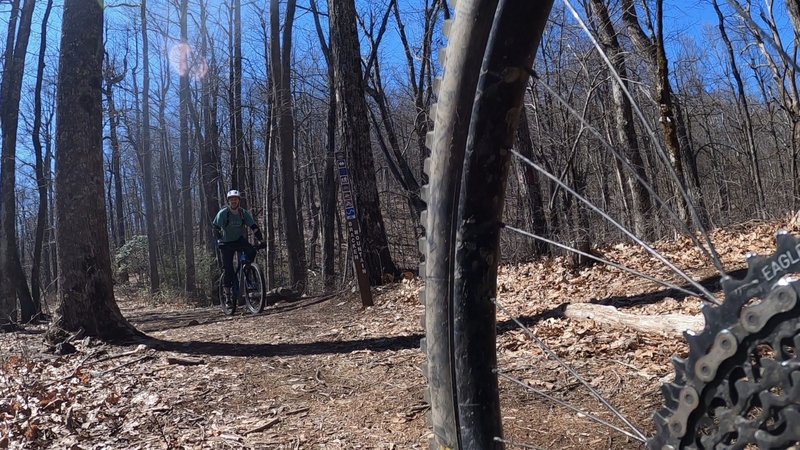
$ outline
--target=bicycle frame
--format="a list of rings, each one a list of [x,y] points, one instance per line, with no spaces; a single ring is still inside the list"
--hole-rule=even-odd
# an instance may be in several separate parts
[[[246,265],[254,262],[247,259],[246,251],[240,250],[236,251],[236,256],[237,264],[234,272],[236,277],[236,281],[232,287],[232,292],[235,299],[239,299],[242,291],[241,286],[243,282],[242,277],[243,270]]]
[[[258,313],[262,311],[264,306],[264,278],[262,270],[255,261],[258,251],[267,247],[263,242],[251,248],[235,250],[235,267],[233,268],[235,280],[231,287],[230,299],[224,296],[222,285],[224,278],[224,272],[220,279],[218,288],[220,302],[226,315],[232,315],[240,303],[244,303],[252,313]],[[224,267],[221,249],[217,249],[217,257],[220,268]]]

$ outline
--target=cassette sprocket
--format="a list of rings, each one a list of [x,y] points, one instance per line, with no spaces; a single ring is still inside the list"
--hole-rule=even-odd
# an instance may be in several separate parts
[[[647,443],[650,450],[709,449],[789,449],[800,444],[800,304],[800,283],[791,275],[800,272],[800,240],[785,232],[777,234],[776,252],[769,257],[749,256],[747,276],[739,280],[728,277],[721,279],[726,300],[719,306],[705,305],[702,310],[706,324],[701,333],[684,333],[690,347],[687,359],[674,358],[675,380],[662,386],[666,405],[654,415],[657,434]]]

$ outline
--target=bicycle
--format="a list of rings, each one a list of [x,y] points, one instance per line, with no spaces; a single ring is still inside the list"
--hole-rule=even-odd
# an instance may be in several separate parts
[[[458,0],[452,21],[444,26],[449,43],[443,58],[443,74],[436,89],[437,103],[430,108],[434,126],[427,139],[431,155],[424,163],[429,182],[421,194],[428,207],[420,219],[426,234],[419,244],[425,259],[418,272],[426,279],[423,293],[425,338],[420,344],[428,359],[422,370],[427,379],[433,437],[431,449],[478,449],[503,448],[510,443],[503,434],[497,350],[497,279],[500,233],[513,228],[502,223],[504,191],[511,153],[516,123],[531,73],[531,68],[553,1],[504,1]],[[729,448],[788,448],[800,442],[800,366],[794,358],[800,350],[800,287],[784,275],[800,271],[800,241],[787,234],[779,233],[776,253],[766,258],[749,257],[747,276],[741,280],[732,279],[719,267],[726,299],[721,305],[700,285],[694,287],[709,300],[702,311],[707,323],[701,333],[688,335],[689,357],[675,360],[675,380],[663,386],[664,406],[654,414],[657,435],[648,438],[622,417],[631,430],[622,433],[654,450]]]
[[[237,282],[231,288],[231,298],[228,302],[224,290],[224,273],[220,276],[218,286],[218,296],[222,310],[227,315],[233,315],[240,301],[243,303],[252,314],[257,314],[263,311],[266,301],[266,289],[264,276],[258,264],[249,258],[245,251],[237,251],[236,254],[237,265],[235,269],[236,278]],[[258,250],[266,248],[266,243],[260,243],[253,247],[256,252],[253,256],[254,260]]]

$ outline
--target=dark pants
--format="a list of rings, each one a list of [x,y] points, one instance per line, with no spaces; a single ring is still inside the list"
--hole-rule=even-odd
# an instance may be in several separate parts
[[[243,236],[239,240],[220,244],[220,250],[224,272],[223,287],[232,287],[236,279],[234,263],[234,257],[237,251],[243,251],[249,260],[251,261],[255,258],[256,251],[250,243]]]

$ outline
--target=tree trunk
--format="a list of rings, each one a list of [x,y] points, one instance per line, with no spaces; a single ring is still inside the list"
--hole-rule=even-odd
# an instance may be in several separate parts
[[[66,334],[82,330],[88,335],[110,341],[127,340],[141,334],[124,319],[114,299],[111,264],[104,203],[96,201],[103,196],[103,113],[102,109],[103,11],[101,3],[81,0],[65,0],[59,65],[56,145],[59,150],[56,154],[56,190],[57,244],[59,264],[59,302],[53,324],[48,332],[48,339],[52,342],[64,340]],[[86,205],[99,209],[94,216],[95,226],[86,226]]]
[[[242,109],[242,64],[241,41],[241,0],[233,0],[231,7],[231,31],[229,44],[231,57],[229,72],[230,78],[230,112],[231,130],[230,134],[231,144],[231,151],[232,189],[244,190],[246,186],[246,158],[244,152],[244,143]],[[246,193],[242,200],[242,206],[247,207],[247,196],[253,193]]]
[[[359,221],[361,225],[364,260],[372,285],[383,284],[384,274],[398,275],[398,271],[391,257],[389,249],[379,202],[370,137],[360,58],[359,42],[356,27],[356,16],[354,0],[329,0],[329,14],[332,55],[339,122],[338,131],[342,147],[347,149],[355,195]]]
[[[800,37],[800,1],[796,0],[785,0],[790,19],[793,26],[795,36]]]
[[[141,150],[142,154],[144,203],[145,209],[145,217],[148,241],[149,261],[150,289],[151,294],[158,292],[160,288],[160,280],[158,264],[158,238],[155,223],[155,215],[153,191],[152,156],[152,146],[150,136],[150,86],[149,51],[147,24],[147,0],[142,0],[141,7],[141,19],[143,60],[142,110]]]
[[[667,335],[677,337],[681,337],[685,331],[690,330],[701,332],[705,323],[702,315],[692,316],[680,314],[670,314],[648,315],[626,313],[618,311],[615,307],[611,306],[581,303],[567,305],[564,312],[565,317],[578,320],[591,320],[602,327],[629,328],[640,332],[661,335]]]
[[[310,4],[314,14],[315,24],[318,36],[328,69],[328,81],[329,97],[327,116],[327,136],[325,163],[321,187],[322,245],[323,282],[326,289],[333,289],[336,283],[335,256],[335,249],[336,237],[334,233],[336,217],[336,200],[338,188],[334,166],[336,146],[336,102],[334,82],[334,72],[331,63],[330,48],[327,43],[320,22],[315,0],[311,0]]]
[[[189,85],[189,71],[188,16],[188,0],[181,0],[180,23],[182,45],[185,45],[185,50],[181,52],[179,88],[179,112],[181,176],[182,233],[183,241],[183,252],[185,261],[184,272],[184,290],[186,295],[190,297],[194,295],[196,282],[195,277],[195,272],[193,228],[191,171],[193,163],[189,154],[189,124],[188,120],[190,96]]]
[[[121,248],[125,243],[125,230],[123,200],[123,186],[121,174],[121,148],[118,134],[119,118],[119,114],[117,110],[113,93],[114,85],[120,83],[124,78],[127,68],[124,68],[119,74],[115,73],[115,68],[110,61],[106,61],[106,70],[104,75],[105,81],[105,93],[108,109],[111,154],[111,175],[113,179],[113,195],[108,196],[114,199],[114,204],[116,204],[116,209],[113,213],[112,226],[115,248]]]
[[[611,83],[615,126],[618,141],[622,147],[624,156],[628,166],[627,170],[622,171],[624,180],[631,198],[632,209],[631,214],[635,234],[644,239],[652,238],[652,230],[648,223],[651,215],[652,201],[644,183],[648,183],[634,122],[631,102],[622,86],[617,81],[612,79]],[[617,38],[617,32],[614,27],[604,0],[591,0],[591,11],[596,17],[600,40],[604,50],[608,56],[612,66],[627,89],[628,85],[627,81],[628,77],[624,54]]]
[[[201,145],[200,166],[201,183],[206,203],[206,210],[204,216],[203,228],[208,244],[208,249],[213,252],[216,247],[211,221],[220,208],[220,198],[218,193],[217,184],[220,176],[219,169],[219,154],[217,147],[219,134],[216,121],[216,114],[212,110],[214,90],[213,86],[217,77],[213,55],[209,67],[209,72],[202,82],[202,96],[201,101],[203,122],[205,130],[204,139]],[[205,54],[209,51],[207,22],[208,18],[207,1],[203,0],[200,4],[201,44],[201,54]]]
[[[309,247],[309,266],[314,268],[315,270],[319,268],[317,261],[317,249],[319,245],[320,228],[321,224],[320,217],[320,208],[315,201],[316,193],[316,188],[318,185],[318,176],[308,180],[307,184],[306,193],[307,199],[306,203],[309,209],[310,232],[311,240]]]
[[[668,161],[666,161],[673,169],[677,179],[673,181],[673,195],[677,204],[677,212],[682,221],[688,224],[692,222],[693,215],[690,210],[690,206],[686,199],[687,195],[687,179],[685,174],[683,150],[678,137],[677,122],[673,106],[672,90],[669,78],[669,69],[663,39],[662,15],[663,0],[656,0],[656,26],[655,35],[651,38],[646,35],[641,27],[633,0],[622,0],[623,11],[622,16],[627,26],[629,34],[639,51],[643,53],[654,68],[655,78],[655,91],[656,101],[659,106],[659,120],[665,140]],[[704,226],[703,222],[706,215],[698,206],[699,226]]]
[[[266,120],[264,141],[265,173],[263,198],[264,204],[266,251],[266,284],[269,291],[275,287],[276,238],[273,208],[275,167],[276,138],[276,118],[275,89],[272,70],[267,73],[267,83]],[[263,37],[265,67],[270,67],[270,54],[269,31],[264,14],[260,14],[260,21]]]
[[[36,313],[41,313],[41,286],[42,282],[41,275],[43,241],[48,223],[48,179],[45,175],[45,170],[50,171],[50,166],[45,166],[41,140],[42,108],[42,91],[45,63],[45,53],[47,42],[48,21],[52,8],[53,0],[48,0],[42,22],[36,82],[34,89],[34,120],[32,134],[32,140],[34,148],[36,181],[37,179],[38,201],[37,222],[35,236],[33,259],[31,274],[31,290],[32,298],[36,307]]]
[[[57,283],[57,264],[55,246],[55,217],[52,211],[54,211],[54,191],[53,174],[51,169],[53,157],[53,137],[50,130],[55,112],[55,98],[53,98],[52,108],[49,113],[45,126],[45,150],[44,161],[47,202],[47,208],[50,212],[47,217],[43,250],[43,256],[45,272],[45,293],[53,292],[58,288]]]
[[[294,149],[294,124],[290,86],[292,27],[296,6],[295,0],[288,0],[282,46],[280,41],[279,5],[278,0],[271,0],[271,62],[277,118],[282,190],[282,207],[289,260],[289,274],[292,287],[301,292],[305,290],[307,282],[305,247],[304,238],[300,231],[300,225],[297,218],[297,202],[295,196],[295,165],[293,153]]]
[[[13,57],[14,51],[14,43],[16,39],[17,25],[17,21],[19,17],[19,10],[20,0],[10,0],[10,7],[8,27],[7,29],[6,44],[3,56],[3,67],[5,71]]]
[[[0,85],[0,96],[3,100],[0,110],[0,122],[2,126],[2,152],[0,163],[0,329],[5,328],[17,320],[16,302],[19,298],[21,318],[26,323],[36,311],[19,261],[16,234],[16,158],[17,130],[19,119],[19,108],[25,60],[30,34],[35,0],[26,0],[20,12],[18,28],[9,26],[8,45],[5,64]]]
[[[266,218],[267,260],[267,286],[270,290],[276,287],[275,273],[276,255],[276,228],[273,204],[273,198],[275,198],[275,180],[277,144],[277,137],[275,131],[276,127],[274,114],[276,106],[273,101],[269,103],[270,111],[270,120],[268,121],[269,135],[266,141],[267,149],[267,159],[265,203]]]
[[[538,171],[521,160],[519,166],[524,182],[522,190],[531,214],[532,232],[543,237],[550,238],[545,212]],[[517,131],[517,148],[522,156],[533,161],[533,146],[528,119],[527,112],[524,107],[520,114],[519,125]],[[537,239],[533,244],[534,256],[546,256],[549,252],[549,245]]]
[[[720,34],[725,44],[730,61],[731,69],[737,88],[738,93],[737,98],[737,105],[740,110],[740,115],[744,122],[744,129],[751,166],[750,171],[753,185],[755,186],[758,204],[757,209],[759,215],[762,219],[765,218],[765,211],[766,203],[758,157],[749,105],[742,78],[738,66],[732,43],[727,34],[724,21],[724,17],[719,7],[717,0],[713,0],[712,3],[718,18]],[[787,0],[787,4],[791,2],[791,0]]]
[[[336,282],[335,257],[335,249],[336,237],[334,232],[336,216],[336,200],[338,188],[334,171],[334,163],[336,147],[335,141],[336,127],[336,103],[334,95],[330,95],[328,108],[327,129],[327,146],[325,158],[324,172],[321,190],[322,238],[323,279],[326,289],[332,289]],[[333,79],[329,76],[330,93],[333,94]]]

